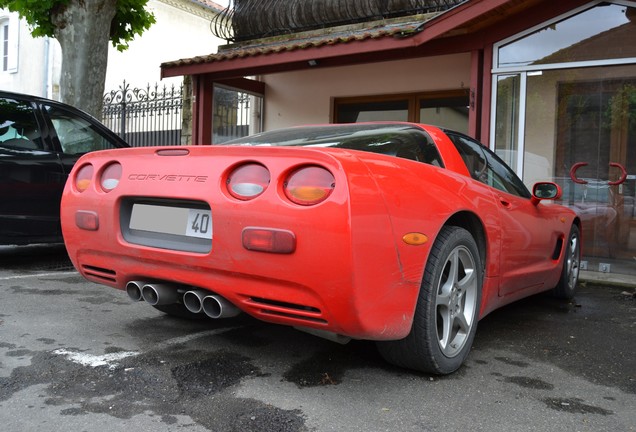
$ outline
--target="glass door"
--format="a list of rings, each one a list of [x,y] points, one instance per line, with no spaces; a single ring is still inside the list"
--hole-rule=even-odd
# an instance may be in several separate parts
[[[564,193],[562,203],[574,209],[582,218],[584,264],[588,270],[631,275],[636,275],[636,185],[636,44],[628,42],[636,33],[636,1],[620,1],[591,2],[495,44],[493,56],[494,67],[492,104],[494,111],[491,121],[491,147],[511,165],[529,188],[537,181],[553,181],[561,185]]]
[[[636,274],[636,224],[635,220],[636,180],[636,78],[565,82],[557,83],[557,123],[555,165],[555,177],[560,180],[564,192],[563,203],[575,209],[582,219],[584,260],[590,270],[627,274]]]

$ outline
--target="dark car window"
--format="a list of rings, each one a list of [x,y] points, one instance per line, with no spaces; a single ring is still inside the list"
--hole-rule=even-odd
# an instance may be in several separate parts
[[[498,156],[478,142],[466,136],[447,131],[445,131],[459,152],[473,178],[496,189],[515,195],[527,198],[531,197],[530,193],[523,183],[519,178]]]
[[[408,159],[433,165],[443,167],[443,163],[434,143],[427,133],[421,129],[409,125],[397,124],[348,124],[344,125],[319,126],[298,128],[281,129],[241,138],[223,143],[223,145],[255,145],[319,147],[340,148],[377,153]]]
[[[81,154],[93,151],[116,148],[110,140],[99,132],[90,122],[80,117],[76,114],[58,107],[49,106],[45,106],[58,138],[64,154]]]
[[[0,146],[13,150],[41,150],[44,148],[40,134],[40,130],[31,104],[11,99],[0,99]]]

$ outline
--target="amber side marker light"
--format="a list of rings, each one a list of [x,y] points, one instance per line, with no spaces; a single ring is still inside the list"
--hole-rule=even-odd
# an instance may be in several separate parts
[[[296,240],[295,235],[292,231],[270,228],[246,227],[242,233],[242,244],[248,250],[284,254],[290,254],[294,252],[296,247]]]
[[[99,227],[99,219],[97,213],[92,211],[86,211],[80,210],[76,211],[75,218],[76,226],[81,229],[89,231],[97,231]]]
[[[414,245],[416,246],[425,244],[428,240],[428,237],[422,233],[412,232],[413,233],[408,233],[404,235],[402,239],[406,244],[410,245]]]
[[[88,164],[81,167],[77,172],[75,176],[75,187],[79,192],[83,192],[88,189],[92,181],[93,174],[94,170],[93,165]]]

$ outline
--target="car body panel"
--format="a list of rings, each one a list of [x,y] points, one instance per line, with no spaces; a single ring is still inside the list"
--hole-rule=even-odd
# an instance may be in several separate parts
[[[315,329],[359,339],[396,340],[409,334],[429,252],[442,226],[470,220],[483,251],[484,280],[480,316],[517,298],[554,287],[563,267],[563,247],[555,253],[556,246],[566,237],[577,216],[569,209],[555,205],[533,204],[530,199],[513,196],[472,179],[455,146],[438,127],[408,125],[426,132],[434,141],[444,163],[443,167],[387,155],[344,148],[253,146],[202,146],[108,150],[84,155],[75,167],[62,198],[62,226],[69,256],[80,273],[89,280],[123,290],[129,281],[171,282],[184,289],[199,289],[223,296],[241,310],[263,321]],[[184,225],[177,243],[168,243],[175,236],[144,231],[142,216],[131,216],[136,204],[153,205],[158,217],[165,211],[160,206],[210,209],[212,225],[211,246],[200,250],[200,241],[190,238]],[[324,167],[333,174],[336,184],[329,198],[315,206],[300,206],[285,198],[285,180],[294,169],[307,165]],[[238,200],[226,191],[228,178],[233,169],[247,163],[257,163],[267,168],[271,179],[268,187],[253,200]],[[290,253],[273,253],[251,250],[241,244],[243,232],[252,228],[293,232],[296,248]],[[100,172],[116,161],[123,170],[118,186],[107,193],[99,184]],[[89,188],[79,193],[73,176],[85,165],[91,165],[96,173]],[[98,227],[81,228],[77,218],[89,213]],[[408,243],[404,238],[414,233],[428,239],[417,244]],[[528,272],[535,273],[544,283],[528,282]]]

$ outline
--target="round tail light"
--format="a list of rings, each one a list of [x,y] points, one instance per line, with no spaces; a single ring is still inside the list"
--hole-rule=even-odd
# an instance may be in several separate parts
[[[294,171],[290,174],[284,184],[284,192],[288,199],[297,204],[307,206],[317,204],[327,199],[333,191],[335,187],[335,178],[329,171],[324,168],[317,166],[305,166]]]
[[[75,185],[76,189],[80,192],[84,192],[91,184],[94,170],[92,165],[88,164],[81,167],[77,172],[75,176]]]
[[[248,163],[235,168],[229,175],[226,182],[228,191],[231,196],[240,200],[248,200],[253,199],[262,194],[266,189],[270,182],[270,173],[264,166],[256,163]]]
[[[109,192],[116,188],[121,178],[122,172],[122,167],[119,163],[115,162],[109,165],[102,171],[101,178],[101,187],[105,192]]]

